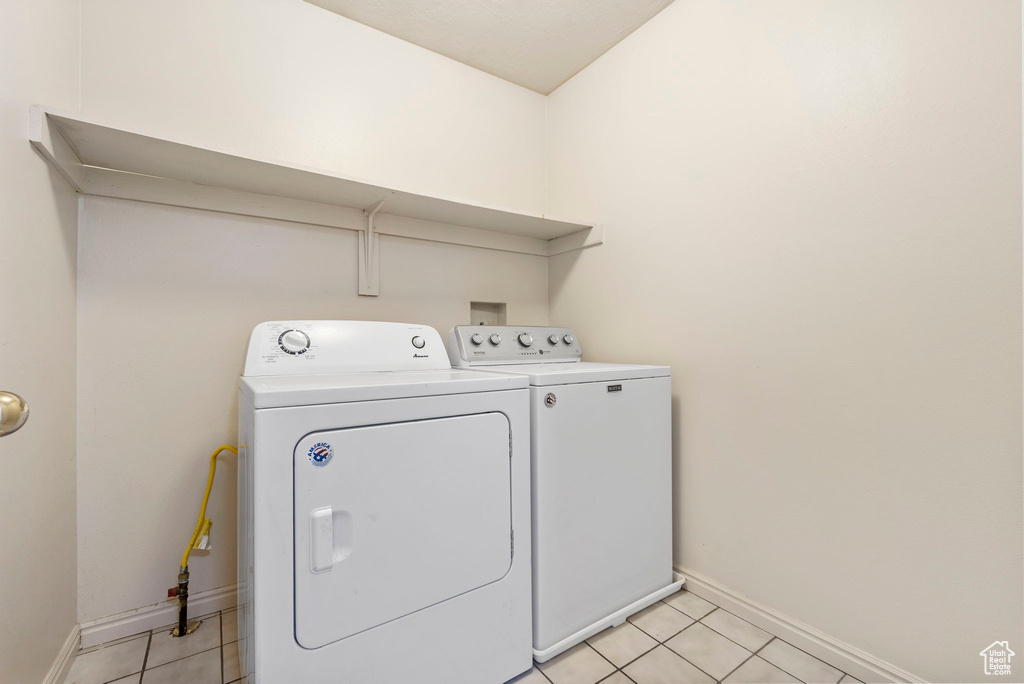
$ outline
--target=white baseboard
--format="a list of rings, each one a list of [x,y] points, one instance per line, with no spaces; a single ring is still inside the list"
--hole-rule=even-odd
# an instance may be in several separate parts
[[[45,684],[62,684],[74,661],[74,658],[79,649],[81,633],[79,625],[75,624],[42,683]]]
[[[173,624],[177,621],[177,603],[174,598],[162,602],[83,623],[81,627],[81,648],[87,648],[135,634]],[[234,607],[237,602],[237,584],[192,594],[188,598],[188,613],[191,618]]]
[[[677,577],[686,577],[686,588],[694,594],[702,597],[793,645],[865,682],[907,682],[915,684],[923,684],[925,680],[898,667],[827,635],[809,626],[755,601],[698,573],[682,568],[676,568]]]

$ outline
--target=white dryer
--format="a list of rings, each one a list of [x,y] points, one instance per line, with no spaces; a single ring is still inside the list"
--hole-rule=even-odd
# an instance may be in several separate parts
[[[334,321],[281,321],[262,323],[253,331],[239,388],[239,560],[240,654],[244,672],[253,684],[500,684],[531,667],[528,383],[522,378],[451,369],[441,337],[431,327],[393,323]]]
[[[671,382],[669,367],[582,362],[581,348],[571,330],[565,328],[460,326],[449,332],[448,353],[454,366],[528,378],[530,386],[533,516],[533,657],[541,663],[678,590],[683,581],[675,581],[672,565]]]

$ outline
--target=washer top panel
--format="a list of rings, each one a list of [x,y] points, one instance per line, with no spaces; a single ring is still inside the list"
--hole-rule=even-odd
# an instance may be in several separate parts
[[[671,369],[666,366],[637,365],[586,362],[560,364],[510,364],[491,367],[482,367],[475,370],[489,373],[516,374],[528,379],[531,386],[538,387],[595,382],[609,382],[671,376]]]

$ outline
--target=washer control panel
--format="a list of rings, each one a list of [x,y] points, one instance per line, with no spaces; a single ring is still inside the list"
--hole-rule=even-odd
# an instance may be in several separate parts
[[[246,359],[244,376],[327,374],[360,372],[450,369],[450,364],[441,338],[434,328],[423,325],[379,322],[304,320],[300,321],[272,321],[259,324],[251,334]]]
[[[449,333],[448,352],[452,365],[458,367],[507,364],[577,362],[581,360],[581,349],[572,331],[566,328],[531,326],[457,326]]]

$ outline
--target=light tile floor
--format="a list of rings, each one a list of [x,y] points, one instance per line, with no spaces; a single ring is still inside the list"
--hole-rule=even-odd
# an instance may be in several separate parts
[[[203,616],[200,628],[190,636],[181,639],[170,636],[172,625],[79,651],[64,684],[145,684],[228,684],[246,681],[240,677],[237,648],[237,611],[233,609]]]
[[[684,589],[629,618],[622,626],[608,629],[512,681],[516,684],[689,684],[693,683],[762,684],[803,682],[809,684],[856,684],[860,681]],[[204,616],[200,630],[184,640],[170,637],[170,626],[80,651],[64,684],[229,684],[241,682],[237,650],[237,611],[231,610]]]
[[[745,684],[803,683],[812,684],[856,684],[860,681],[698,596],[683,590],[632,616],[619,627],[609,628],[514,680],[515,684],[676,684],[706,683]]]

